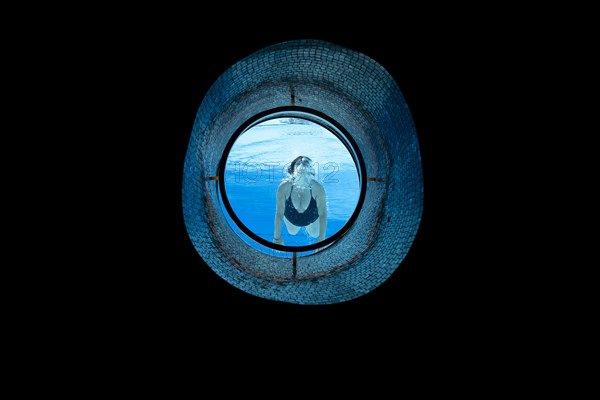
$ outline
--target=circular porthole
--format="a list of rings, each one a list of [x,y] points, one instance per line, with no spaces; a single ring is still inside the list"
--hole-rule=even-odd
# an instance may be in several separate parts
[[[241,125],[232,136],[226,147],[219,166],[219,192],[223,207],[234,231],[251,246],[276,256],[288,257],[309,255],[327,247],[345,234],[355,220],[363,202],[367,184],[365,166],[359,149],[347,130],[331,118],[316,111],[301,107],[282,107],[258,114]],[[305,174],[298,174],[293,167],[300,156],[308,160],[310,168],[300,169]],[[302,193],[307,204],[296,213],[301,204]]]
[[[369,293],[388,279],[401,264],[411,247],[419,227],[423,208],[423,177],[418,139],[410,111],[394,78],[376,61],[357,51],[320,40],[295,40],[268,46],[242,59],[223,72],[204,96],[194,122],[184,163],[182,186],[183,217],[190,240],[205,264],[224,280],[244,292],[269,300],[298,304],[330,304],[348,301]],[[281,230],[285,244],[273,243],[277,235],[277,189],[299,156],[308,157],[307,165],[326,192],[327,228],[317,240],[308,233],[300,239],[306,229],[304,225],[293,235],[283,223]],[[310,202],[324,199],[299,192],[298,213],[311,209]],[[344,165],[344,173],[335,174],[336,163]],[[306,193],[316,188],[298,184]]]

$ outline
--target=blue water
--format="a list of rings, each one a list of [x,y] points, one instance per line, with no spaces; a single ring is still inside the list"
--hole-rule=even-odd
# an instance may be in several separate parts
[[[324,186],[327,197],[328,219],[326,237],[331,236],[342,228],[355,210],[360,191],[356,166],[344,145],[330,132],[316,124],[289,124],[277,122],[271,122],[255,126],[240,136],[233,146],[227,160],[225,172],[225,190],[233,211],[246,227],[259,236],[270,242],[273,238],[275,211],[275,199],[277,187],[286,176],[285,170],[291,161],[299,155],[305,155],[313,160],[316,180]],[[315,243],[316,239],[309,236],[303,227],[296,235],[290,235],[287,231],[285,224],[282,224],[282,237],[286,246],[301,246]],[[232,228],[242,239],[255,248],[285,257],[292,254],[276,252],[261,245],[245,235],[235,224],[223,207]],[[312,253],[311,251],[299,255]]]

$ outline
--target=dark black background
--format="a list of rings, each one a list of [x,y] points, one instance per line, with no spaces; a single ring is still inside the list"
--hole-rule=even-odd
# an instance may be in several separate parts
[[[496,69],[511,64],[501,39],[480,26],[456,30],[444,25],[434,32],[427,25],[412,27],[388,23],[374,28],[352,29],[345,25],[305,24],[284,19],[274,26],[249,21],[245,24],[212,27],[189,24],[152,25],[128,31],[105,44],[101,38],[93,41],[103,51],[87,55],[86,62],[95,66],[81,81],[85,91],[98,94],[95,108],[86,107],[86,118],[92,118],[94,135],[88,173],[93,183],[88,190],[95,209],[95,241],[81,234],[82,268],[88,271],[78,290],[90,300],[90,314],[100,316],[102,329],[117,330],[133,338],[174,342],[195,337],[233,338],[241,344],[254,342],[256,346],[335,343],[343,338],[388,346],[404,335],[433,343],[484,339],[504,328],[500,322],[509,316],[513,293],[503,284],[519,272],[500,266],[512,244],[498,241],[498,225],[507,215],[506,209],[496,205],[508,195],[497,187],[503,178],[495,161],[499,150],[511,137],[501,116],[511,111],[502,105],[510,81]],[[424,182],[424,214],[414,243],[404,261],[387,281],[366,295],[344,303],[318,306],[295,305],[256,298],[225,282],[207,266],[191,244],[184,225],[181,200],[184,158],[195,117],[206,91],[229,66],[265,46],[292,39],[322,39],[363,53],[381,64],[396,80],[414,119],[422,158]]]
[[[27,242],[7,264],[24,273],[21,282],[5,281],[19,290],[8,305],[19,318],[14,326],[27,342],[16,351],[29,349],[37,358],[19,357],[22,362],[53,373],[65,360],[76,374],[59,378],[91,378],[96,389],[119,373],[122,381],[153,390],[166,370],[184,374],[189,366],[198,367],[203,386],[210,371],[235,386],[242,375],[278,371],[287,390],[312,389],[321,382],[342,386],[388,380],[398,391],[407,379],[401,368],[425,383],[420,389],[434,386],[467,388],[483,382],[484,389],[513,388],[505,381],[529,380],[537,363],[554,357],[553,326],[537,323],[547,316],[556,325],[555,310],[568,311],[564,284],[545,285],[549,263],[538,258],[560,248],[539,239],[539,227],[552,227],[544,202],[531,194],[554,177],[537,158],[551,130],[541,129],[539,123],[551,121],[546,104],[556,102],[555,81],[548,83],[547,70],[561,78],[559,44],[572,48],[563,35],[562,16],[545,19],[539,10],[426,5],[417,13],[400,3],[393,9],[369,4],[339,6],[332,14],[304,3],[242,6],[226,3],[182,9],[145,5],[136,9],[68,10],[62,19],[44,18],[43,29],[14,31],[7,39],[19,51],[9,64],[21,66],[23,75],[9,74],[6,79],[19,88],[12,102],[33,101],[14,131],[28,153],[8,173],[41,159],[44,165],[26,173],[25,185],[35,187],[23,213],[9,213],[34,217],[7,234]],[[195,116],[205,93],[230,65],[264,47],[287,39],[323,39],[362,52],[382,65],[396,79],[414,119],[422,158],[424,178],[424,214],[412,248],[392,276],[378,288],[355,300],[333,305],[305,306],[273,302],[246,294],[221,279],[202,260],[190,242],[183,222],[181,191],[184,159]],[[242,389],[273,390],[269,374]],[[361,372],[392,373],[366,382]],[[149,374],[154,382],[137,385],[134,376]],[[561,163],[560,152],[547,152],[543,155]],[[22,190],[5,197],[21,199]],[[342,371],[342,381],[333,372]]]

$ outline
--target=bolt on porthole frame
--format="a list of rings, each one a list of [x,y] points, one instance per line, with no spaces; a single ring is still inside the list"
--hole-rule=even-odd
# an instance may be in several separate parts
[[[225,147],[219,163],[217,180],[218,184],[218,193],[226,210],[235,224],[243,233],[256,242],[268,248],[281,252],[287,252],[298,253],[325,248],[340,239],[350,228],[357,218],[365,198],[367,183],[367,175],[364,161],[357,144],[345,128],[331,117],[316,110],[305,107],[293,106],[286,106],[263,111],[247,120],[234,132]],[[226,189],[226,166],[228,157],[233,146],[237,139],[251,128],[263,122],[279,118],[298,118],[315,123],[332,133],[345,147],[354,162],[356,168],[360,190],[356,206],[350,217],[338,231],[321,241],[312,244],[296,246],[292,246],[277,244],[265,239],[254,232],[245,225],[236,214],[227,196]]]

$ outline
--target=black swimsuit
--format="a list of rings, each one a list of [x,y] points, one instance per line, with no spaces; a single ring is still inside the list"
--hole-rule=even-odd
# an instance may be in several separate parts
[[[301,213],[297,211],[293,204],[291,195],[293,188],[293,184],[291,189],[290,194],[286,201],[284,216],[293,224],[297,226],[306,226],[316,221],[319,215],[315,199],[312,196],[312,188],[311,191],[311,198],[310,203],[308,207],[305,211]]]

